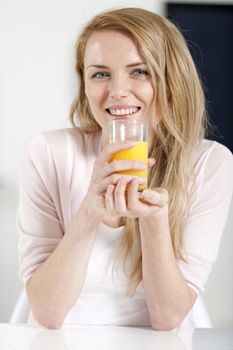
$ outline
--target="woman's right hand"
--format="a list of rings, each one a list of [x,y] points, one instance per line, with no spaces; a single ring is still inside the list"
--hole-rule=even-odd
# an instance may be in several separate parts
[[[138,176],[125,174],[118,174],[119,171],[132,169],[139,170],[144,170],[147,166],[147,164],[139,161],[129,160],[115,160],[111,161],[113,155],[119,151],[133,147],[136,143],[132,141],[122,141],[124,142],[114,143],[108,144],[103,150],[100,155],[96,160],[94,164],[93,171],[89,187],[86,196],[84,200],[89,208],[91,207],[93,210],[93,214],[98,215],[101,221],[102,221],[104,217],[108,216],[105,205],[105,194],[107,189],[110,184],[114,186],[123,178],[127,182],[129,182],[136,178],[139,182],[139,184],[143,184],[145,181],[143,178]],[[117,219],[117,216],[114,217]]]

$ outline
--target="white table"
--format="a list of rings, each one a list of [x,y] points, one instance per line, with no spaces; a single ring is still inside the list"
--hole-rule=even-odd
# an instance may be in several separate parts
[[[58,330],[50,330],[30,327],[24,324],[0,324],[0,350],[140,350],[220,350],[233,350],[233,331],[224,331],[209,329],[197,329],[193,331],[165,332],[159,332],[144,328],[105,326],[83,326],[69,327]]]

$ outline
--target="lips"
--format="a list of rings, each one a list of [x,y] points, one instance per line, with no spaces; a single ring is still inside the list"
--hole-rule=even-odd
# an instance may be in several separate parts
[[[111,116],[118,117],[129,117],[136,114],[140,109],[140,107],[136,106],[112,106],[106,109],[106,110]]]

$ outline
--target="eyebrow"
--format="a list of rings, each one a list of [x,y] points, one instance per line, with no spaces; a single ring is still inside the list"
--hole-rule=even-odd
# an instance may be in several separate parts
[[[87,68],[87,69],[92,68],[108,69],[110,69],[110,67],[103,65],[89,65]],[[142,65],[147,65],[143,62],[137,62],[133,63],[126,65],[127,68],[129,68]]]

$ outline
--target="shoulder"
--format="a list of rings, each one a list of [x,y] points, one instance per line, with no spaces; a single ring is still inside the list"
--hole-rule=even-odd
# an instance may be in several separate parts
[[[221,144],[218,142],[206,139],[203,139],[197,147],[195,153],[195,157],[196,161],[200,160],[200,158],[207,158],[207,157],[212,155],[217,156],[221,158],[226,159],[226,158],[232,160],[233,158],[233,156],[231,152],[227,147],[222,144]]]
[[[195,152],[194,157],[194,165],[197,171],[199,172],[204,169],[210,174],[216,171],[220,168],[228,169],[228,171],[233,175],[233,155],[229,149],[225,146],[215,141],[204,139],[198,146]]]
[[[100,141],[100,133],[87,134],[82,132],[80,128],[68,128],[64,129],[45,131],[39,133],[31,138],[25,145],[25,152],[37,157],[43,155],[45,156],[50,154],[52,156],[59,153],[60,157],[66,156],[67,152],[71,152],[78,149],[79,151],[83,152],[87,149],[96,149],[96,148]]]
[[[194,164],[196,179],[198,186],[198,192],[203,194],[206,193],[211,193],[215,196],[219,195],[220,197],[225,195],[231,197],[233,190],[233,156],[230,150],[225,146],[215,141],[204,139],[198,146],[195,153],[194,160]]]
[[[26,187],[33,182],[33,186],[41,187],[41,180],[50,193],[55,192],[54,197],[56,196],[56,192],[59,187],[64,195],[64,189],[70,188],[73,179],[80,178],[79,174],[84,174],[79,170],[84,168],[88,170],[91,169],[92,162],[95,158],[98,151],[98,145],[101,139],[101,133],[85,134],[79,129],[65,129],[46,131],[41,132],[30,138],[25,144],[22,153],[21,161],[19,167],[19,174],[21,181],[24,185]]]

